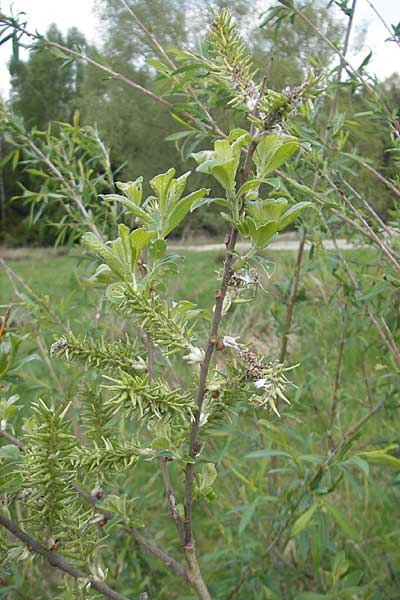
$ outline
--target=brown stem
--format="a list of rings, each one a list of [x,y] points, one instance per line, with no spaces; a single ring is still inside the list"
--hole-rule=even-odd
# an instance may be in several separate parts
[[[10,433],[1,428],[0,429],[0,436],[7,440],[8,441],[12,444],[16,446],[21,450],[25,449],[24,448],[24,443],[20,440]]]
[[[172,557],[163,549],[149,541],[134,528],[123,526],[124,531],[132,537],[150,553],[160,559],[169,570],[174,572],[186,582],[190,583],[187,570],[184,566]],[[96,511],[103,515],[106,521],[111,521],[116,515],[112,512],[97,505],[99,499],[88,492],[75,482],[72,487],[81,495],[84,500],[94,507]]]
[[[176,510],[176,504],[175,497],[172,486],[169,474],[168,467],[168,462],[166,458],[162,457],[160,460],[160,469],[163,481],[169,512],[171,518],[175,524],[181,543],[184,544],[184,535],[183,522]]]
[[[121,595],[102,582],[97,579],[92,575],[89,575],[68,562],[59,554],[53,551],[47,549],[21,529],[16,524],[0,513],[0,525],[6,529],[25,544],[29,550],[34,552],[45,558],[50,565],[77,579],[82,579],[90,583],[90,587],[97,591],[103,595],[114,600],[130,600],[125,596]]]
[[[280,356],[279,359],[282,364],[286,357],[288,341],[290,331],[293,317],[293,314],[300,277],[301,268],[304,252],[306,240],[306,229],[304,226],[297,254],[295,267],[291,283],[289,295],[287,303],[287,311],[281,342]]]
[[[232,273],[231,268],[234,256],[234,251],[238,236],[238,231],[233,227],[226,242],[226,250],[223,273],[220,289],[215,294],[215,305],[210,332],[203,362],[201,366],[196,396],[196,410],[190,434],[189,454],[194,461],[201,448],[199,441],[200,423],[201,414],[206,388],[207,377],[216,343],[219,326],[222,316],[223,303]],[[195,551],[192,527],[193,494],[194,462],[186,464],[185,473],[184,506],[185,515],[184,524],[184,549],[189,568],[195,578],[196,584],[195,588],[200,598],[206,600],[210,598],[205,584],[202,578],[198,564]],[[250,172],[252,160],[257,144],[253,139],[249,145],[243,167],[240,172],[240,186],[246,181]]]

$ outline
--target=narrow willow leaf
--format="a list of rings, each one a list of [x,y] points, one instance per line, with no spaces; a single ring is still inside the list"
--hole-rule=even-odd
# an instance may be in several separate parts
[[[257,498],[250,504],[249,504],[243,513],[239,525],[239,535],[241,535],[245,530],[249,524],[256,510],[257,506],[259,502],[259,498]]]
[[[314,503],[311,507],[306,510],[295,522],[292,527],[291,531],[291,535],[294,536],[298,535],[302,531],[307,527],[311,520],[315,512],[319,507],[318,503]]]

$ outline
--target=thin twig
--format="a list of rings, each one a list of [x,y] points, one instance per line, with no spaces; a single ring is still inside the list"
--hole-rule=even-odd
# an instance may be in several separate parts
[[[321,32],[321,30],[300,10],[293,3],[291,6],[292,10],[317,34],[319,38],[323,40],[340,58],[345,68],[353,74],[359,82],[367,91],[380,100],[382,107],[385,113],[397,134],[400,134],[400,124],[396,117],[391,112],[386,105],[385,101],[379,97],[378,91],[373,88],[363,76],[358,69],[354,68],[349,62],[343,52]]]
[[[400,191],[391,181],[386,178],[375,168],[367,162],[357,157],[352,156],[352,158],[364,166],[368,170],[380,181],[384,184],[396,195],[400,198]]]
[[[367,304],[366,307],[369,317],[375,326],[378,332],[395,361],[400,367],[400,353],[393,339],[393,342],[388,338],[379,322],[379,320],[369,304]],[[341,248],[337,243],[336,239],[332,232],[321,211],[320,213],[321,219],[330,235],[336,250],[343,264],[353,286],[355,291],[359,294],[361,293],[361,288],[357,281],[355,276],[350,267]]]
[[[162,457],[160,459],[160,469],[163,481],[164,488],[165,492],[170,516],[174,523],[175,523],[181,544],[184,544],[184,533],[183,522],[177,511],[176,506],[175,496],[173,490],[170,478],[168,468],[168,462],[166,458]]]
[[[375,7],[370,0],[366,0],[367,3],[381,22],[385,28],[389,33],[396,44],[400,47],[400,41],[398,38],[390,28],[389,26],[382,16]]]
[[[159,54],[173,70],[177,70],[177,66],[161,45],[154,33],[146,26],[127,3],[125,0],[119,0],[145,34],[147,35]],[[210,126],[214,129],[217,134],[223,137],[227,135],[222,131],[209,111],[193,88],[189,83],[185,83],[184,87],[193,98],[209,122]]]
[[[149,541],[134,528],[122,525],[123,529],[127,533],[133,538],[149,552],[161,560],[168,569],[174,572],[185,581],[189,584],[189,579],[186,567],[172,557],[163,549]],[[99,499],[88,492],[78,484],[74,483],[73,488],[81,495],[84,500],[94,507],[96,511],[103,515],[106,521],[109,521],[116,517],[116,514],[98,505]]]
[[[0,258],[0,264],[6,273],[9,279],[12,284],[17,295],[20,297],[20,295],[17,289],[14,284],[14,280],[19,283],[32,299],[43,308],[48,315],[58,324],[63,331],[68,332],[68,328],[66,326],[57,315],[53,312],[51,310],[44,300],[18,275],[12,270],[4,260]]]
[[[400,273],[400,265],[396,258],[391,251],[381,239],[380,239],[369,225],[362,215],[354,206],[351,201],[337,184],[325,173],[322,174],[330,185],[349,207],[361,223],[357,228],[365,235],[382,251],[399,273]],[[350,184],[346,185],[354,192],[355,191]],[[340,212],[335,211],[340,217]]]
[[[5,430],[1,428],[0,429],[0,436],[7,440],[8,441],[12,444],[16,446],[21,450],[23,450],[25,446],[23,442],[13,435]]]
[[[342,329],[337,358],[334,383],[331,403],[331,407],[329,421],[329,425],[327,433],[328,441],[328,448],[332,451],[335,445],[334,442],[333,431],[337,410],[338,398],[338,394],[342,369],[344,349],[346,338],[345,334],[348,314],[348,310],[346,305],[345,310],[345,314],[342,325]]]
[[[83,54],[58,43],[31,32],[19,25],[14,21],[9,19],[4,16],[0,15],[0,22],[24,34],[33,39],[40,41],[48,46],[56,48],[76,58],[94,66],[99,69],[107,73],[111,78],[122,81],[157,102],[160,103],[170,110],[176,110],[173,104],[164,98],[161,97],[121,73],[114,70]],[[180,111],[181,115],[192,121],[197,121],[196,117],[186,111]],[[212,129],[207,123],[203,123],[206,129]]]

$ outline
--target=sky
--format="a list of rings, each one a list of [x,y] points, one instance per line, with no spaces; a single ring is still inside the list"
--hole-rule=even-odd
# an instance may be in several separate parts
[[[394,72],[400,72],[400,49],[395,43],[385,42],[389,34],[372,10],[370,4],[374,6],[389,25],[400,22],[400,0],[358,0],[355,13],[355,19],[356,27],[352,35],[349,59],[352,65],[357,67],[369,51],[373,50],[373,57],[368,68],[380,78],[388,77]],[[54,22],[64,34],[70,27],[75,26],[85,35],[89,42],[101,44],[101,28],[95,13],[95,0],[0,0],[0,10],[5,14],[25,12],[28,23],[28,29],[37,31],[44,34],[50,24]],[[11,48],[9,43],[0,46],[0,95],[7,99],[9,92],[9,79],[7,65],[10,55]],[[367,33],[364,40],[364,47],[360,50],[359,43],[360,37],[358,33],[362,28],[367,28]]]

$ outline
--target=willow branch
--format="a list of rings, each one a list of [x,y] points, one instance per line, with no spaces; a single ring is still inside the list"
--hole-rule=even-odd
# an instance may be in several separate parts
[[[16,437],[10,433],[1,428],[0,429],[0,436],[2,437],[13,445],[17,447],[21,450],[25,449],[24,448],[24,443]]]
[[[0,513],[0,525],[6,529],[25,544],[29,550],[43,557],[49,564],[76,579],[82,579],[90,583],[90,587],[97,591],[103,595],[114,600],[130,600],[125,596],[121,595],[99,580],[92,575],[87,574],[67,561],[59,554],[46,548],[36,540],[29,536],[26,532],[19,528],[17,524]]]
[[[125,0],[119,0],[133,18],[137,24],[148,37],[158,53],[173,70],[177,70],[177,66],[164,49],[153,32],[146,26],[127,3]],[[226,134],[221,130],[213,117],[196,92],[190,84],[184,84],[184,88],[193,98],[209,122],[210,126],[214,129],[217,134],[226,138]]]
[[[176,503],[171,481],[170,478],[168,468],[168,463],[167,458],[161,457],[160,462],[160,469],[161,473],[168,506],[169,512],[171,518],[175,524],[181,543],[184,544],[184,533],[183,522],[178,513],[176,509]]]
[[[184,566],[177,561],[162,549],[152,543],[143,536],[134,528],[123,526],[124,531],[137,541],[149,552],[161,560],[168,569],[173,571],[188,583],[189,581],[187,572]],[[109,521],[116,517],[115,513],[97,505],[99,499],[88,492],[77,483],[73,483],[72,486],[79,495],[98,512],[103,515],[106,521]],[[3,429],[0,429],[0,436],[19,448],[22,451],[25,447],[24,442]]]
[[[366,308],[370,319],[376,328],[387,348],[392,355],[397,365],[400,366],[400,352],[392,336],[388,337],[380,324],[377,316],[369,304],[367,304]],[[343,252],[337,243],[336,239],[332,232],[321,211],[320,213],[321,219],[330,235],[336,250],[339,255],[355,291],[361,294],[361,288],[345,257]]]
[[[150,553],[160,559],[168,569],[174,572],[189,584],[189,580],[186,568],[180,563],[172,557],[165,551],[148,540],[135,529],[135,528],[123,526],[124,531],[132,537]],[[99,499],[85,490],[78,484],[74,483],[73,487],[82,497],[89,504],[108,521],[109,521],[116,517],[116,513],[98,506]]]
[[[400,123],[387,107],[385,101],[379,97],[378,91],[374,89],[362,75],[359,70],[353,67],[348,61],[344,52],[342,51],[322,33],[318,27],[300,10],[295,5],[291,3],[290,6],[294,13],[302,19],[324,42],[335,54],[339,56],[343,64],[348,71],[350,71],[363,87],[370,93],[378,98],[385,113],[398,135],[400,132]]]

